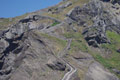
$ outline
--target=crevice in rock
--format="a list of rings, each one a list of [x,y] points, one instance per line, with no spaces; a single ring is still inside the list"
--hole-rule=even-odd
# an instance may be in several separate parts
[[[5,62],[1,60],[0,63],[0,71],[2,68],[4,63]]]
[[[10,42],[9,45],[4,52],[3,52],[6,57],[7,53],[11,52],[19,46],[19,44],[17,43]]]

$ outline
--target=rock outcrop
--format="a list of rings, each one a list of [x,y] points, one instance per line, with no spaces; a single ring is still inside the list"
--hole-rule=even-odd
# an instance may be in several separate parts
[[[119,5],[120,3],[120,1],[118,0],[100,0],[106,2],[110,2],[114,4],[118,3]]]
[[[100,44],[107,43],[111,42],[107,39],[106,35],[106,31],[109,30],[113,30],[117,32],[118,34],[120,31],[120,27],[118,26],[120,26],[119,22],[120,22],[119,20],[117,20],[116,16],[113,16],[113,14],[109,13],[110,12],[106,10],[102,2],[98,0],[92,0],[92,1],[82,7],[82,8],[78,6],[79,7],[75,7],[72,11],[69,12],[67,16],[73,20],[73,21],[77,22],[79,26],[82,26],[87,25],[83,31],[84,38],[85,38],[89,45],[91,45],[95,47],[98,47],[99,45]],[[91,25],[89,26],[86,24],[88,20],[89,21],[92,20],[91,23]],[[114,17],[114,18],[110,18],[110,17]],[[114,23],[117,22],[119,23]]]
[[[49,25],[45,25],[41,27],[41,23],[39,24],[35,24],[33,23],[42,20],[49,19],[53,21],[59,21],[53,18],[41,16],[39,15],[31,15],[33,16],[29,16],[26,18],[21,20],[17,23],[13,25],[6,30],[5,31],[1,31],[0,46],[0,80],[20,80],[26,80],[24,79],[31,80],[29,79],[36,80],[44,80],[45,77],[37,78],[40,74],[39,73],[42,75],[46,75],[47,72],[47,70],[44,70],[48,68],[48,66],[46,65],[50,57],[51,58],[56,58],[51,50],[47,49],[47,47],[46,43],[42,40],[41,40],[40,36],[39,36],[32,30],[40,30],[44,28],[44,26],[48,26]],[[64,64],[60,61],[56,62],[53,68],[59,70],[65,71],[66,65]],[[32,76],[30,76],[34,74],[34,72],[37,76],[35,78]],[[60,73],[56,71],[56,75]],[[45,74],[40,72],[42,72],[46,72]],[[56,76],[57,78],[59,77],[60,79],[60,76]],[[48,74],[50,76],[52,77],[52,75]],[[22,71],[24,72],[21,72]],[[23,77],[20,77],[21,76]]]
[[[65,63],[64,63],[58,59],[59,60],[55,59],[57,60],[52,60],[50,59],[47,64],[51,69],[56,70],[65,71],[66,67]],[[52,59],[53,59],[53,58],[52,57]]]

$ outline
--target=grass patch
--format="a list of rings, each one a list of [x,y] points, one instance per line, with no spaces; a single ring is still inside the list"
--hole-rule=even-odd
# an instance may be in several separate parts
[[[120,70],[120,61],[119,63],[120,60],[116,60],[120,58],[119,57],[117,58],[105,58],[99,54],[95,53],[97,54],[93,54],[91,55],[95,58],[94,59],[101,63],[104,67],[108,69],[113,73],[116,74],[120,79],[120,75],[119,75],[112,71],[113,68],[115,68],[119,70]]]
[[[72,3],[72,5],[64,9],[62,9],[64,10],[60,12],[55,14],[50,13],[46,13],[42,15],[53,17],[61,20],[65,20],[63,19],[65,18],[67,13],[73,8],[77,6],[81,6],[81,8],[84,4],[89,2],[91,0],[80,0],[74,1],[76,0],[70,0]],[[66,4],[66,2],[61,2],[61,3],[55,6],[54,8],[56,8],[61,5]]]
[[[58,38],[48,35],[48,34],[41,33],[39,34],[49,39],[54,41],[63,46],[65,46],[67,42],[66,40],[62,40]]]
[[[112,70],[112,68],[116,68],[116,69],[120,70],[120,53],[119,53],[116,51],[119,47],[120,49],[120,35],[115,32],[107,31],[106,34],[108,38],[111,42],[110,44],[103,44],[100,46],[106,50],[110,50],[111,52],[112,53],[107,56],[110,56],[106,58],[106,57],[100,55],[100,53],[98,54],[99,53],[95,53],[92,51],[90,52],[95,59],[102,64],[104,65],[102,66],[104,66],[110,70],[110,71],[114,73]],[[120,79],[120,75],[115,74],[119,77]]]
[[[106,59],[99,54],[95,54],[93,57],[99,62],[105,66],[107,68],[109,68],[113,66],[109,63],[109,59]]]
[[[70,53],[72,53],[82,50],[80,51],[87,52],[88,51],[88,47],[85,40],[84,39],[80,32],[68,32],[70,33],[66,33],[63,35],[67,38],[72,38],[73,40],[72,39],[71,46]]]
[[[0,29],[5,29],[12,24],[14,24],[21,19],[25,18],[29,13],[27,13],[21,16],[19,16],[12,18],[6,18],[0,19]]]
[[[70,54],[71,53],[73,54],[80,50],[84,52],[88,52],[89,53],[93,56],[95,60],[101,63],[104,67],[108,69],[112,72],[114,73],[112,70],[114,68],[118,69],[119,71],[120,69],[120,53],[119,53],[116,51],[119,47],[120,49],[120,35],[115,32],[113,32],[107,31],[106,34],[108,38],[111,42],[110,44],[102,44],[101,47],[108,50],[108,49],[113,53],[109,54],[109,58],[108,56],[107,58],[103,56],[99,53],[97,51],[95,52],[93,51],[87,46],[85,41],[82,35],[80,34],[82,33],[76,32],[68,32],[63,35],[67,38],[73,38],[73,40],[71,44]],[[118,77],[120,78],[120,75],[119,75],[115,73]]]
[[[114,65],[112,66],[120,70],[120,53],[116,52],[118,51],[116,50],[120,48],[120,35],[115,32],[107,31],[106,34],[108,38],[111,42],[110,44],[103,44],[102,47],[106,49],[109,49],[112,53],[110,56],[108,63]],[[106,59],[105,58],[105,60],[106,60]]]
[[[84,42],[80,40],[73,40],[71,43],[71,47],[70,52],[72,53],[82,50],[80,51],[87,52],[88,50],[88,48]]]
[[[80,39],[81,38],[82,40],[83,37],[80,32],[67,32],[63,35],[67,38],[69,38]]]
[[[111,31],[107,31],[106,33],[108,38],[110,39],[111,43],[116,44],[114,45],[118,45],[118,42],[120,45],[120,35],[115,32]]]
[[[38,35],[42,37],[47,39],[52,45],[50,47],[53,51],[54,49],[55,56],[58,52],[59,54],[59,51],[63,50],[66,46],[67,45],[67,41],[66,40],[62,40],[53,36],[47,35],[49,34],[42,33],[38,31],[36,32],[37,34]]]
[[[108,50],[112,51],[113,55],[112,56],[116,55],[119,56],[117,54],[120,54],[116,52],[118,51],[116,50],[120,48],[120,35],[115,32],[107,31],[106,34],[111,43],[109,44],[102,44],[101,46],[106,49],[110,49]]]
[[[56,21],[52,24],[51,25],[51,26],[55,26],[59,24],[60,24],[60,22],[56,22]]]

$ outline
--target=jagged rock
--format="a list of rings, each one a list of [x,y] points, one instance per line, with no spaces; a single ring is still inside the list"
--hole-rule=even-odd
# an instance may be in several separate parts
[[[5,75],[10,74],[11,70],[12,72],[12,67],[9,66],[8,68],[0,71],[0,75]]]
[[[78,6],[76,7],[70,11],[67,15],[68,17],[77,22],[78,22],[79,25],[83,25],[85,23],[86,17],[84,14],[85,13],[80,12],[82,11],[80,7]],[[81,14],[80,15],[80,13],[81,13]]]
[[[65,4],[65,8],[66,8],[72,5],[72,2],[68,1],[70,2],[68,2]]]
[[[81,8],[79,6],[75,7],[70,15],[71,18],[76,20],[77,22],[79,19],[77,19],[77,15],[78,17],[79,18],[79,16],[84,15],[82,16],[88,15],[94,17],[98,15],[102,14],[103,10],[103,6],[101,2],[97,0],[92,0],[92,1],[85,5]]]
[[[118,0],[112,0],[110,1],[114,4],[116,3],[120,4],[120,1]]]
[[[56,58],[53,55],[53,54],[48,48],[47,49],[45,44],[39,36],[32,31],[28,31],[30,32],[26,32],[20,36],[17,37],[9,40],[8,38],[6,42],[10,43],[9,44],[8,46],[6,45],[7,48],[5,48],[2,54],[4,55],[2,56],[0,56],[0,80],[15,80],[17,79],[24,80],[24,78],[20,76],[26,75],[30,75],[28,76],[24,76],[27,80],[31,80],[29,79],[35,80],[37,76],[38,77],[40,78],[37,80],[45,79],[45,77],[43,78],[44,77],[39,77],[40,72],[42,76],[43,75],[49,75],[49,77],[55,75],[57,76],[54,76],[60,79],[59,73],[57,71],[51,72],[50,72],[51,74],[45,74],[41,72],[45,72],[47,73],[47,65],[44,64],[47,64],[48,58]],[[57,58],[56,61],[53,62],[55,67],[56,68],[52,68],[57,70],[64,71],[66,67],[66,65],[61,61],[57,61]],[[31,72],[36,72],[34,73],[39,74],[34,78],[32,78],[33,73]],[[1,46],[3,47],[2,43]],[[56,72],[56,74],[53,73]],[[30,76],[32,77],[29,77]]]
[[[20,20],[19,22],[21,23],[25,23],[35,21],[39,20],[44,18],[44,17],[37,15],[30,15],[25,18]]]
[[[109,41],[106,36],[104,32],[100,31],[99,32],[96,28],[92,27],[90,28],[86,28],[83,32],[84,37],[86,41],[87,41],[89,45],[91,45],[95,47],[96,47],[100,46],[98,45],[104,43],[108,43]]]
[[[47,64],[48,66],[49,67],[54,70],[56,70],[65,71],[66,67],[66,66],[62,61],[58,60],[54,60],[50,59]]]
[[[113,70],[116,74],[120,74],[120,71],[116,69],[112,69],[112,72]]]
[[[60,5],[57,9],[63,9],[68,7],[72,5],[72,2],[68,1],[70,2],[65,3],[67,4]]]
[[[11,25],[11,29],[10,27],[5,33],[4,31],[4,37],[7,39],[12,39],[23,34],[25,32],[35,29],[41,30],[42,29],[46,26],[49,26],[44,24],[45,23],[41,24],[35,23],[35,21],[47,19],[50,19],[57,22],[61,22],[59,20],[49,17],[37,15],[31,15],[29,16],[25,17],[27,18],[22,19],[18,22],[15,24]]]
[[[0,37],[1,39],[3,35],[3,31],[1,30],[0,30]]]
[[[112,15],[107,11],[104,10],[104,6],[102,2],[98,0],[93,0],[91,1],[87,4],[82,7],[80,7],[78,6],[71,10],[71,11],[66,15],[74,21],[78,23],[79,26],[84,26],[87,21],[92,20],[93,22],[94,23],[90,26],[85,27],[84,31],[83,29],[83,34],[85,38],[85,40],[89,43],[87,44],[91,45],[95,47],[98,47],[99,44],[107,43],[111,42],[107,39],[106,32],[108,30],[113,30],[117,32],[118,33],[120,32],[120,28],[119,25],[120,25],[118,20],[113,18],[110,18],[111,15],[111,17],[114,15]]]
[[[65,21],[67,23],[70,25],[72,24],[73,20],[69,18],[66,18]]]
[[[0,41],[0,53],[2,53],[9,45],[9,44],[6,40],[2,39]]]
[[[120,49],[118,49],[117,52],[120,53]]]
[[[9,39],[13,39],[14,37],[14,35],[10,32],[6,32],[5,35],[6,38]]]
[[[72,5],[72,3],[73,2],[69,1],[67,3],[60,5],[56,8],[52,8],[48,9],[48,12],[52,12],[52,14],[61,12],[62,11],[66,8]]]
[[[114,4],[116,3],[120,4],[120,1],[118,0],[100,0],[106,2],[110,2]]]
[[[100,0],[106,2],[110,2],[112,0]]]

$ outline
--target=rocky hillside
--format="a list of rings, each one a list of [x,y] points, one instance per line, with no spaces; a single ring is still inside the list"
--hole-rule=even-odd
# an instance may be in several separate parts
[[[58,4],[54,6],[34,12],[23,15],[18,17],[12,18],[0,18],[0,80],[119,80],[120,78],[120,0],[63,0]]]

